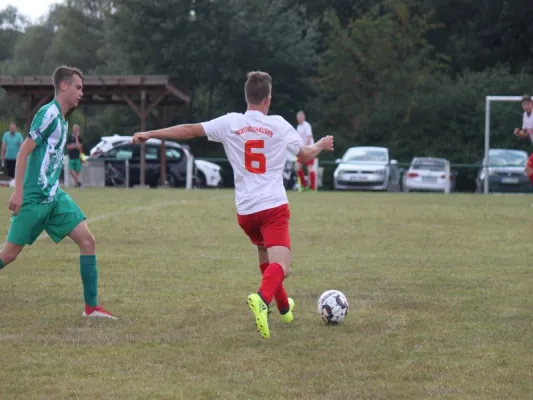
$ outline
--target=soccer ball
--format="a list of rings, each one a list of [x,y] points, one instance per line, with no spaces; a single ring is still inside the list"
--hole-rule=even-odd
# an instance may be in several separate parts
[[[328,290],[321,295],[318,300],[317,309],[318,313],[324,322],[335,325],[343,322],[348,313],[349,304],[344,294],[337,290]]]

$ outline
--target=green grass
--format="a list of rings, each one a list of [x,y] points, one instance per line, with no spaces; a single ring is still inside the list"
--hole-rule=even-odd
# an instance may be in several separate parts
[[[247,295],[257,289],[260,277],[255,250],[236,223],[232,191],[131,190],[83,190],[70,190],[92,222],[90,226],[97,239],[101,302],[120,317],[119,321],[81,319],[82,303],[77,246],[68,239],[56,246],[47,237],[24,250],[17,261],[0,272],[0,400],[13,399],[504,399],[531,398],[533,391],[533,348],[532,198],[527,196],[499,196],[354,193],[291,193],[293,256],[293,274],[284,284],[296,303],[295,320],[289,327],[282,324],[276,311],[271,314],[271,341],[261,340],[246,304]],[[322,325],[315,304],[321,292],[333,288],[343,291],[350,302],[350,312],[344,324],[334,327]],[[7,204],[11,190],[0,190],[0,217],[4,221],[0,234],[6,235],[9,223]]]

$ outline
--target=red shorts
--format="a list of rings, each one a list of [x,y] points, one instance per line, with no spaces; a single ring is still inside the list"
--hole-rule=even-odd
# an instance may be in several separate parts
[[[248,236],[254,245],[269,248],[275,246],[281,246],[291,248],[289,228],[290,211],[287,203],[280,206],[255,213],[247,215],[241,215],[237,214],[239,225]]]
[[[304,165],[312,167],[315,163],[315,159],[311,159],[313,160],[306,162],[300,161],[302,160],[297,159],[297,162]]]
[[[529,158],[527,164],[528,167],[533,168],[533,153],[532,153]]]

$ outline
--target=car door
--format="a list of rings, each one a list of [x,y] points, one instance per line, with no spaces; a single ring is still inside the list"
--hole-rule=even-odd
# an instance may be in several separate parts
[[[160,149],[160,145],[152,144],[147,144],[145,154],[145,180],[146,184],[152,187],[156,187],[160,183],[161,165]]]
[[[126,160],[128,160],[129,168],[129,185],[136,185],[140,183],[140,145],[128,144],[118,146],[106,153],[106,158],[112,161],[113,165],[116,170],[121,171],[124,176],[126,176]]]
[[[186,182],[187,172],[187,156],[184,150],[180,148],[172,146],[167,145],[165,149],[165,154],[167,170],[167,180],[169,185],[174,186],[184,186]]]

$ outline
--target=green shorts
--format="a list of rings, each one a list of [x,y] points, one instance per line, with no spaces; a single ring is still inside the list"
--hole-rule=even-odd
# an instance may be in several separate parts
[[[82,168],[82,164],[81,159],[77,158],[78,159],[69,159],[69,169],[77,172],[81,172]]]
[[[11,217],[11,222],[6,241],[21,246],[30,245],[40,236],[44,229],[54,242],[58,243],[74,229],[81,222],[86,219],[85,215],[71,197],[63,191],[59,191],[51,202],[42,204],[34,203],[27,203],[23,204],[18,214]]]

